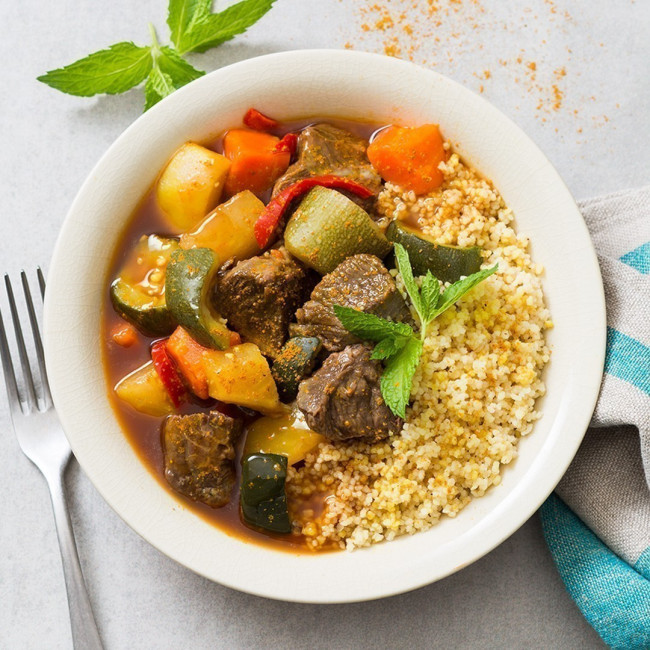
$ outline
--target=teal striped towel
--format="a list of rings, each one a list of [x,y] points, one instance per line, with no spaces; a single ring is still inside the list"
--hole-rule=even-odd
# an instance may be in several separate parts
[[[598,402],[591,424],[580,450],[558,487],[541,509],[544,535],[566,588],[588,621],[611,648],[650,649],[650,187],[583,202],[580,206],[598,253],[606,294],[608,329],[605,371]]]

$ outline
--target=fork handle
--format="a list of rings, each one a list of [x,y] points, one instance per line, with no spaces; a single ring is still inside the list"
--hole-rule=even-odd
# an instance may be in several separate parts
[[[65,465],[56,472],[45,475],[50,491],[62,561],[68,601],[74,650],[103,650],[102,644],[92,610],[85,584],[80,564],[64,490],[64,479]]]

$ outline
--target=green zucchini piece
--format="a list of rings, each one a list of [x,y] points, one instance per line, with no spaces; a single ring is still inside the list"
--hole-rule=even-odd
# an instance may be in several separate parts
[[[287,469],[287,457],[282,455],[257,453],[245,457],[242,464],[242,476],[240,494],[240,502],[242,515],[245,523],[269,531],[279,533],[291,533],[291,523],[289,518],[285,488]]]
[[[167,306],[165,296],[165,272],[172,252],[179,247],[178,240],[152,235],[143,235],[130,253],[119,274],[110,286],[110,298],[116,312],[144,334],[150,336],[164,336],[170,334],[176,325]]]
[[[272,366],[272,374],[278,389],[280,399],[284,402],[292,402],[297,395],[299,382],[308,375],[313,369],[322,346],[320,339],[316,337],[306,337],[299,336],[288,339]]]
[[[219,319],[211,304],[211,292],[219,266],[218,256],[210,249],[204,247],[186,250],[177,250],[172,253],[166,272],[165,293],[170,312],[178,324],[186,329],[197,342],[206,347],[223,350],[230,346],[230,331]]]
[[[284,235],[286,249],[305,264],[323,275],[333,271],[340,262],[353,255],[361,253],[373,254],[380,258],[384,258],[391,249],[391,245],[381,230],[363,209],[337,190],[316,186],[303,199],[287,224]]]
[[[425,275],[429,270],[438,279],[444,282],[456,282],[462,276],[468,276],[479,271],[483,260],[480,247],[473,247],[465,248],[439,244],[420,232],[397,221],[392,221],[386,231],[387,238],[394,243],[399,243],[407,250],[414,275]]]

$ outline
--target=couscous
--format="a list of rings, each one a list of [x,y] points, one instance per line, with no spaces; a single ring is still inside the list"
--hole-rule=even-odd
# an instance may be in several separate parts
[[[424,354],[414,378],[411,403],[401,435],[374,445],[355,443],[344,447],[324,443],[306,457],[304,466],[290,471],[287,482],[288,492],[298,500],[314,493],[328,493],[324,510],[316,519],[310,509],[298,514],[307,542],[314,547],[335,542],[350,549],[431,528],[443,515],[454,517],[472,498],[482,496],[490,486],[500,484],[502,467],[516,458],[519,438],[530,433],[539,414],[535,409],[536,399],[545,393],[541,374],[550,354],[543,332],[553,326],[544,302],[541,280],[542,267],[531,262],[527,238],[514,232],[512,213],[494,187],[452,154],[441,166],[445,180],[438,189],[421,197],[388,183],[379,196],[379,209],[385,217],[417,222],[424,232],[442,243],[464,246],[481,246],[486,252],[485,265],[499,264],[499,270],[434,322],[425,341]]]

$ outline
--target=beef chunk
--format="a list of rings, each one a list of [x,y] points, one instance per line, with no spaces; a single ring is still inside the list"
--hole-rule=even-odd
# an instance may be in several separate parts
[[[218,312],[228,320],[228,324],[245,339],[258,345],[262,353],[273,358],[277,357],[288,336],[288,328],[298,306],[302,304],[313,286],[305,269],[292,259],[285,249],[278,249],[222,268],[217,283],[215,301]]]
[[[374,442],[400,432],[404,421],[392,413],[385,403],[380,391],[381,363],[371,359],[371,351],[364,345],[359,344],[347,347],[341,352],[330,355],[319,370],[310,378],[301,382],[297,398],[297,405],[304,414],[309,428],[334,441],[358,439]]]
[[[405,302],[398,290],[394,280],[382,263],[377,257],[367,254],[359,254],[347,258],[330,273],[325,276],[312,292],[310,300],[296,313],[298,324],[292,327],[292,335],[313,336],[320,338],[325,348],[330,352],[342,350],[345,346],[358,343],[359,339],[344,328],[333,311],[333,305],[347,306],[368,313],[372,313],[387,319],[397,321],[406,321],[410,319],[410,314]]]
[[[241,433],[241,422],[216,411],[208,413],[198,413],[187,415],[170,415],[164,421],[162,427],[162,442],[164,457],[164,476],[174,490],[196,501],[202,502],[213,507],[221,507],[229,502],[236,476],[234,463],[235,455],[234,445]]]
[[[367,141],[345,130],[329,124],[322,123],[309,126],[301,131],[298,139],[297,160],[277,182],[274,187],[274,195],[293,183],[308,177],[331,174],[348,178],[367,187],[376,194],[381,189],[381,178],[371,165],[367,157]]]

